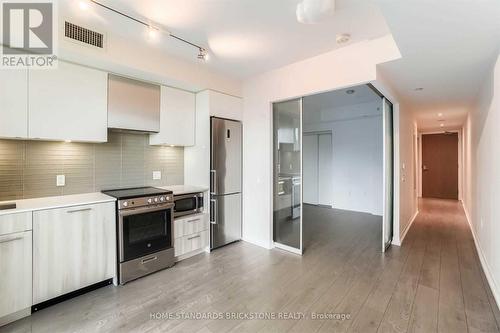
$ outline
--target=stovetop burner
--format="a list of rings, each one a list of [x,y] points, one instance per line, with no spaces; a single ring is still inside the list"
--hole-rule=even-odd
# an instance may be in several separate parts
[[[129,199],[142,197],[172,194],[173,192],[171,191],[153,187],[138,187],[136,188],[125,188],[121,189],[109,190],[101,191],[105,194],[114,197],[118,199]]]

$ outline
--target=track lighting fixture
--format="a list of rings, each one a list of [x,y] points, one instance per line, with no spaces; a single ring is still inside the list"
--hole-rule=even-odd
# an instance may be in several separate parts
[[[152,39],[156,37],[159,33],[163,33],[175,39],[198,49],[199,51],[197,58],[203,60],[208,60],[208,53],[207,49],[201,46],[187,40],[171,33],[169,31],[162,29],[157,26],[151,24],[140,19],[127,14],[122,12],[118,10],[103,4],[98,1],[94,0],[81,0],[79,3],[79,7],[83,10],[87,9],[89,4],[91,3],[128,19],[135,22],[145,26],[148,28],[148,38]]]

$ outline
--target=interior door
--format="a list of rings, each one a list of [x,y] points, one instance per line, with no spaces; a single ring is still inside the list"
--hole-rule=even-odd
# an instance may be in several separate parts
[[[382,243],[382,250],[383,252],[391,245],[393,234],[393,216],[394,206],[393,202],[394,198],[393,184],[394,174],[393,129],[393,107],[390,101],[385,98],[382,98],[383,122],[383,153],[384,157],[383,162],[383,181],[384,187],[383,200],[383,204]]]
[[[333,152],[332,143],[332,133],[323,133],[318,135],[318,202],[320,205],[329,206],[331,207],[333,203],[333,188],[332,165]]]
[[[305,134],[303,137],[303,188],[304,194],[303,202],[309,204],[316,205],[319,203],[318,174],[318,134]]]
[[[302,183],[302,98],[289,101],[274,103],[273,108],[273,239],[276,247],[298,254],[302,254],[302,204],[303,200]]]
[[[430,134],[422,135],[422,196],[425,197],[449,199],[458,199],[458,133],[443,133],[439,134]]]

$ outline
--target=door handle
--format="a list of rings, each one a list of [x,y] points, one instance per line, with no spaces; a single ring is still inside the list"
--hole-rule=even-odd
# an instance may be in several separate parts
[[[429,170],[427,166],[425,164],[423,167],[423,171],[428,171]]]
[[[67,213],[73,213],[80,212],[89,211],[93,209],[89,207],[90,208],[85,208],[72,210],[68,210]]]
[[[217,224],[217,200],[215,199],[210,199],[210,203],[211,207],[210,212],[210,223],[213,224]]]
[[[5,243],[14,241],[23,239],[23,237],[22,236],[18,236],[16,237],[7,237],[2,239],[1,237],[0,239],[0,243]]]
[[[197,238],[201,238],[201,235],[197,235],[195,236],[189,237],[188,240],[196,239]]]
[[[216,193],[217,180],[216,177],[216,170],[210,170],[210,176],[211,174],[210,183],[210,190],[211,190],[210,194],[215,195]]]

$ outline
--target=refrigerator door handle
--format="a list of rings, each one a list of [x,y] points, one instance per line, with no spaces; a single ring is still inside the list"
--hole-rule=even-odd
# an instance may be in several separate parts
[[[210,190],[211,190],[210,194],[215,195],[216,193],[216,174],[216,170],[210,170],[210,176],[211,174],[210,183]]]
[[[215,199],[210,199],[210,205],[211,203],[210,212],[210,223],[213,224],[217,224],[217,200]]]

